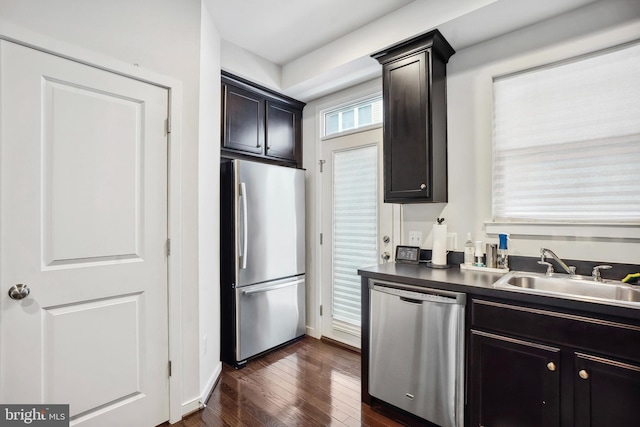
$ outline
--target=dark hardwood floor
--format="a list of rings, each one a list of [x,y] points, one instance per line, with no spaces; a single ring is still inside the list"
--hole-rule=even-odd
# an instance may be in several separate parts
[[[176,425],[186,427],[255,426],[341,426],[394,427],[400,424],[374,411],[360,402],[360,354],[310,337],[305,338],[288,346],[249,362],[245,368],[237,370],[225,365],[220,379],[204,409],[187,417]]]

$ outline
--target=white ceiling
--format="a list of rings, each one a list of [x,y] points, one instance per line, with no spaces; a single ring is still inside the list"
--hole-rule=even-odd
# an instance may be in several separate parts
[[[308,100],[375,76],[377,62],[368,58],[371,53],[437,27],[457,51],[478,43],[533,24],[599,0],[334,0],[205,0],[222,39],[281,67],[282,79],[274,89],[302,100]],[[270,82],[257,82],[269,86]]]
[[[412,2],[413,0],[228,0],[209,0],[215,24],[224,39],[251,52],[255,53],[276,64],[283,65],[347,34],[354,30]]]

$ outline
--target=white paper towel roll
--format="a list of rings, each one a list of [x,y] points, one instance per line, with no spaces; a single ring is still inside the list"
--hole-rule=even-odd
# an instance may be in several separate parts
[[[446,242],[447,244],[447,225],[443,224],[433,224],[433,239],[432,260],[432,264],[442,266],[447,265]]]

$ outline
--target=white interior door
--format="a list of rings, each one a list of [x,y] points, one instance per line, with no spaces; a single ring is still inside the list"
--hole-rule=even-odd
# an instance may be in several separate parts
[[[322,177],[322,280],[322,335],[360,349],[360,324],[361,320],[360,293],[360,277],[357,273],[358,268],[374,265],[383,261],[382,255],[387,252],[392,256],[393,234],[392,205],[383,203],[382,158],[382,127],[324,140],[322,149],[324,162]]]
[[[71,425],[94,426],[154,426],[169,419],[167,276],[166,242],[167,236],[167,137],[164,124],[168,111],[168,92],[164,89],[8,42],[0,40],[0,151],[0,284],[0,402],[22,404],[70,404]],[[23,299],[11,299],[7,292],[17,284],[27,285],[31,293]]]

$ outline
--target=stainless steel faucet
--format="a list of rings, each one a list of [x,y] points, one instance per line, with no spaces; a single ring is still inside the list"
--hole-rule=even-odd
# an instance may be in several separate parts
[[[541,259],[540,264],[548,265],[547,274],[553,273],[553,268],[546,261],[546,255],[550,256],[553,259],[560,265],[562,269],[564,269],[567,274],[574,275],[576,274],[576,267],[572,266],[569,266],[563,261],[551,250],[547,248],[541,248],[540,252],[541,254]]]

